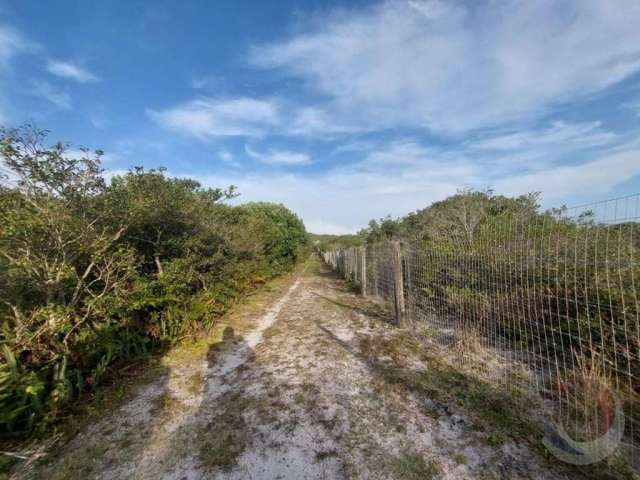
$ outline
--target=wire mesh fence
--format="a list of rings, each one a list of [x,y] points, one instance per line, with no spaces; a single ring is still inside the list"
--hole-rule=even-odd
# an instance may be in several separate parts
[[[568,461],[585,463],[603,458],[614,451],[637,469],[640,444],[640,267],[638,261],[640,253],[640,194],[582,206],[528,215],[500,215],[480,223],[465,240],[436,237],[420,241],[389,241],[344,250],[323,252],[324,260],[346,278],[358,284],[364,294],[392,304],[399,326],[425,329],[434,343],[447,349],[457,349],[460,362],[476,362],[484,355],[483,366],[501,386],[535,392],[549,414],[561,427],[559,435],[572,441]]]

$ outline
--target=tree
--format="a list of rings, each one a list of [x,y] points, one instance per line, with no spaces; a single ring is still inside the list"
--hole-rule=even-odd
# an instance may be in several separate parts
[[[367,243],[374,243],[379,241],[392,239],[400,234],[400,225],[399,221],[395,220],[388,214],[385,218],[380,218],[378,222],[374,219],[369,222],[368,227],[359,232],[359,235],[365,237]]]
[[[16,184],[16,188],[3,190],[0,194],[0,251],[2,275],[6,279],[0,292],[0,300],[5,309],[3,335],[14,335],[14,344],[21,345],[18,354],[42,361],[53,361],[69,352],[69,338],[80,326],[97,314],[104,297],[122,286],[131,273],[132,253],[117,243],[127,228],[125,223],[107,223],[101,210],[105,185],[100,166],[101,151],[90,152],[84,149],[81,158],[68,156],[66,145],[58,143],[48,147],[43,144],[48,132],[29,126],[1,131],[0,154]]]
[[[462,242],[469,247],[477,240],[480,228],[488,222],[501,218],[512,220],[522,220],[535,215],[539,206],[537,202],[538,194],[529,194],[514,198],[509,198],[493,194],[491,189],[483,191],[467,190],[460,191],[456,194],[408,216],[402,220],[399,228],[403,236],[421,240],[449,240],[453,242]]]
[[[294,263],[296,261],[299,248],[308,241],[308,237],[303,222],[293,213],[281,204],[263,202],[247,203],[239,207],[240,211],[244,216],[243,227],[247,233],[244,244],[247,249],[264,256],[267,262],[276,268],[281,268]]]
[[[234,185],[224,189],[203,189],[199,183],[193,180],[167,177],[163,168],[145,171],[143,167],[136,167],[125,175],[114,177],[107,191],[108,210],[112,215],[125,218],[128,226],[125,236],[128,243],[134,246],[144,260],[146,270],[153,264],[157,274],[163,275],[163,260],[184,256],[186,252],[187,239],[202,230],[203,225],[212,221],[215,216],[215,206],[219,201],[232,198],[237,195]]]

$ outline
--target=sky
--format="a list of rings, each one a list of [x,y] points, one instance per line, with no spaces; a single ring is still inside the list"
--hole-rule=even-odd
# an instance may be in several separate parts
[[[0,0],[0,126],[11,127],[29,122],[52,131],[49,138],[103,151],[106,176],[123,173],[133,166],[166,167],[170,175],[192,177],[209,187],[237,186],[241,195],[235,202],[262,200],[283,203],[301,216],[309,230],[316,233],[352,233],[365,226],[370,218],[405,215],[466,188],[489,189],[508,196],[541,191],[543,206],[573,205],[640,192],[640,4],[637,0],[371,1],[285,0],[152,1],[70,1]]]

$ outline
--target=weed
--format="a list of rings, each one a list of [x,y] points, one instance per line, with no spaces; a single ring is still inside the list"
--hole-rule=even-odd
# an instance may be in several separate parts
[[[220,398],[217,407],[221,413],[217,414],[213,418],[200,434],[201,438],[198,454],[200,461],[209,468],[221,468],[227,471],[232,469],[236,465],[239,458],[249,444],[251,439],[244,417],[244,413],[251,401],[242,397],[237,392]]]
[[[463,452],[458,452],[453,456],[453,460],[459,465],[465,465],[469,462],[466,456]]]
[[[394,478],[401,480],[434,480],[442,477],[443,473],[442,469],[439,464],[431,460],[427,461],[423,456],[415,452],[405,452],[399,456],[395,457],[390,461],[389,468],[393,472]]]
[[[204,376],[202,371],[197,371],[190,376],[187,382],[187,391],[192,395],[197,395],[202,389],[204,381]]]
[[[237,463],[239,457],[246,448],[247,440],[246,435],[244,431],[233,428],[222,427],[222,429],[209,434],[208,438],[204,439],[201,444],[199,454],[200,459],[206,466],[215,468],[216,467],[226,470],[231,470]]]

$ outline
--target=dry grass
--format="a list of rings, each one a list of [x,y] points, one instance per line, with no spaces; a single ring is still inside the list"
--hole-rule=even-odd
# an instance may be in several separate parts
[[[575,440],[588,440],[596,438],[607,432],[611,426],[616,412],[616,398],[614,393],[616,389],[612,382],[611,374],[606,371],[598,357],[595,356],[589,359],[578,356],[575,371],[567,378],[557,380],[559,397],[563,400],[564,407],[561,421]]]
[[[434,480],[442,478],[443,472],[441,466],[433,460],[428,460],[421,454],[414,452],[403,452],[405,453],[391,459],[389,463],[389,469],[393,474],[393,478],[400,480]]]

